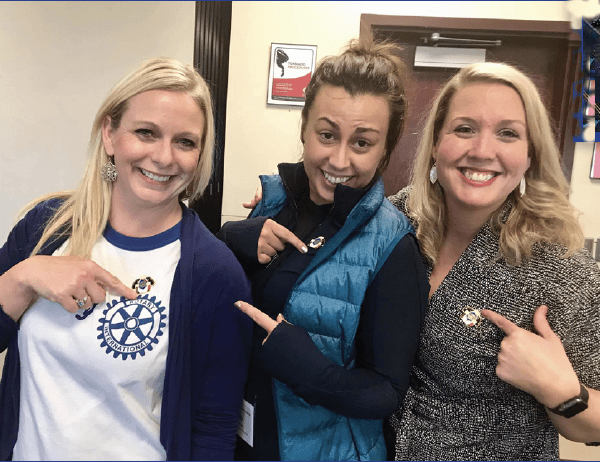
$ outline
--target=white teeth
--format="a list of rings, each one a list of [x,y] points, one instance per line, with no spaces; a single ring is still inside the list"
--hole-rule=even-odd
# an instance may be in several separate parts
[[[330,175],[323,171],[324,176],[330,183],[335,184],[343,183],[347,181],[351,178],[350,176],[342,177],[335,177]]]
[[[471,172],[464,170],[463,173],[466,177],[474,181],[480,181],[482,182],[487,181],[491,179],[495,176],[493,173],[489,173]]]
[[[147,177],[155,181],[164,182],[168,180],[171,176],[159,176],[155,175],[152,173],[140,168],[141,172]]]

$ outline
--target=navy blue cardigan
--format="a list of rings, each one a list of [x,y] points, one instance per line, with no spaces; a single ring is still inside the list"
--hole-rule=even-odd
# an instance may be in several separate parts
[[[232,304],[239,299],[251,302],[249,283],[241,267],[229,249],[209,232],[194,212],[182,205],[183,213],[181,232],[181,257],[175,272],[170,301],[169,341],[161,413],[160,440],[166,450],[167,460],[232,460],[233,452],[251,345],[252,321]],[[0,309],[0,352],[8,347],[0,387],[0,460],[10,460],[18,431],[20,388],[20,366],[17,337],[19,325]],[[5,245],[0,249],[0,275],[29,256],[40,237],[44,224],[60,204],[57,199],[35,206],[12,230]],[[62,239],[45,246],[41,253],[49,256],[63,243]]]

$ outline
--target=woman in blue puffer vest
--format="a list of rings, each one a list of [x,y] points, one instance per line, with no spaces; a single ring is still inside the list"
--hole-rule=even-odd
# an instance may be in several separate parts
[[[301,140],[304,146],[302,163],[279,165],[279,175],[261,177],[263,197],[247,220],[226,223],[218,236],[232,249],[251,278],[256,308],[242,301],[238,306],[256,321],[251,363],[235,457],[241,460],[384,460],[387,456],[383,433],[383,419],[397,408],[404,398],[426,308],[429,286],[412,228],[406,217],[386,200],[381,175],[401,134],[406,106],[402,76],[403,67],[394,44],[352,42],[342,55],[322,59],[305,91],[306,100],[302,115]]]

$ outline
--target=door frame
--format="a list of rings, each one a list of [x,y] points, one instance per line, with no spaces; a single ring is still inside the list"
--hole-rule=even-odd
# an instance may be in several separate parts
[[[232,1],[197,1],[195,7],[194,66],[200,73],[206,81],[210,89],[212,99],[214,115],[215,140],[213,152],[213,164],[210,181],[201,197],[190,203],[190,208],[196,211],[201,220],[212,233],[218,232],[221,226],[223,193],[224,157],[229,58],[232,11]]]

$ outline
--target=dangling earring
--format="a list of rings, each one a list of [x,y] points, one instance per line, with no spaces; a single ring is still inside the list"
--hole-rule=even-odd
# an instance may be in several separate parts
[[[103,166],[101,170],[101,176],[104,181],[110,183],[116,181],[118,174],[115,166],[109,156],[109,159]]]
[[[520,182],[519,187],[519,193],[521,197],[525,194],[526,188],[526,181],[524,176],[523,176]]]
[[[430,181],[432,185],[436,183],[438,178],[437,172],[437,168],[435,162],[434,164],[431,168],[429,176],[430,180]]]

